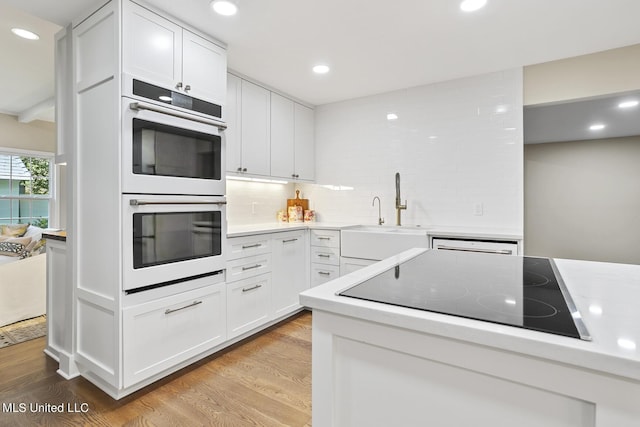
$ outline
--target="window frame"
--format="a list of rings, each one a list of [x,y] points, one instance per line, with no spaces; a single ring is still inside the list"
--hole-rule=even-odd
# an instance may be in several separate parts
[[[56,172],[55,153],[32,150],[27,150],[8,147],[0,147],[0,155],[6,156],[43,158],[49,161],[49,191],[47,195],[0,195],[0,201],[7,200],[11,201],[16,200],[48,200],[48,228],[52,223],[56,223],[55,212],[57,212],[56,207]],[[14,215],[12,210],[8,219],[9,223],[14,224],[19,223],[20,217]],[[0,221],[5,221],[3,217]],[[34,219],[31,216],[27,218]]]

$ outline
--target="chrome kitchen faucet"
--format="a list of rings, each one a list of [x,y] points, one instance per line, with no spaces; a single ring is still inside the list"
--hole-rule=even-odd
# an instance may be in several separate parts
[[[401,210],[407,210],[407,203],[406,199],[404,205],[401,204],[400,187],[400,174],[398,171],[395,175],[396,195],[395,203],[397,212],[396,219],[396,225],[401,226]]]

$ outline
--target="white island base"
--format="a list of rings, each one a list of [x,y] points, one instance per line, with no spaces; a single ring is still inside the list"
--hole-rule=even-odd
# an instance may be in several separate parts
[[[335,292],[350,287],[346,276],[326,285],[328,289],[314,288],[302,294],[301,301],[313,309],[313,425],[338,427],[411,426],[443,426],[568,427],[573,426],[622,427],[640,426],[640,381],[582,366],[580,359],[574,364],[508,350],[508,339],[514,339],[516,348],[521,347],[517,340],[532,333],[534,338],[549,335],[500,325],[487,324],[488,331],[498,333],[487,345],[483,344],[483,333],[469,328],[464,333],[465,325],[482,325],[487,323],[430,313],[412,315],[413,310],[336,296]],[[433,333],[427,332],[433,319],[454,319],[452,323],[440,322]],[[574,340],[578,346],[593,344],[563,337],[552,337],[550,341]],[[375,273],[372,265],[364,275]],[[508,337],[510,330],[515,330],[517,336]]]

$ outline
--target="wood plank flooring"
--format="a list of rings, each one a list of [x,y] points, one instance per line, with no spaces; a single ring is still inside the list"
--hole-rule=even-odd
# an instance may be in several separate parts
[[[261,333],[207,358],[118,401],[114,400],[82,377],[67,381],[56,373],[57,363],[44,354],[45,337],[0,349],[0,426],[172,426],[311,426],[311,313],[305,311]],[[32,411],[31,404],[64,405],[64,413]],[[19,412],[21,404],[26,405],[24,413],[10,411],[11,403]]]

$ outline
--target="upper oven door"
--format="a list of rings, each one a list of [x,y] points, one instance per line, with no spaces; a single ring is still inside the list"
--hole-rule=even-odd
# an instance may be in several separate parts
[[[124,97],[122,102],[123,120],[122,167],[123,193],[147,194],[224,195],[226,190],[225,173],[225,151],[223,123],[157,105],[134,100]]]
[[[226,201],[224,197],[212,197],[145,195],[123,195],[123,241],[124,291],[132,289],[178,281],[224,269],[225,255],[226,219]]]

